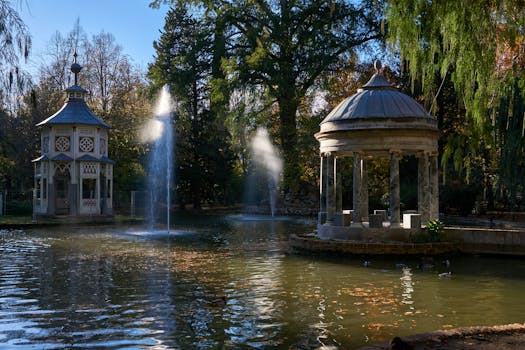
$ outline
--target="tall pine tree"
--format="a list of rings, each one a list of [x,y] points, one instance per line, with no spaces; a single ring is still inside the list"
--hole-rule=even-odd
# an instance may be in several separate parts
[[[206,18],[196,16],[189,11],[187,5],[174,5],[168,12],[163,32],[159,40],[154,43],[156,54],[155,62],[149,66],[149,76],[153,83],[154,88],[158,89],[166,83],[177,101],[176,121],[175,125],[177,141],[176,154],[177,171],[176,176],[178,201],[183,205],[189,202],[196,208],[200,208],[203,203],[213,204],[227,201],[229,197],[228,190],[232,175],[233,157],[229,144],[229,135],[223,123],[226,94],[222,96],[212,89],[213,78],[219,80],[224,78],[221,71],[217,69],[217,60],[220,61],[224,46],[222,36],[223,32],[218,21],[210,21]]]

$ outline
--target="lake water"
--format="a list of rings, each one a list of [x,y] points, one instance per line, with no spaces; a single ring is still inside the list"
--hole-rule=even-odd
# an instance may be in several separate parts
[[[0,230],[0,349],[112,348],[117,349],[353,349],[366,344],[388,340],[393,337],[453,327],[525,322],[525,259],[466,256],[451,258],[449,268],[439,260],[420,266],[421,260],[326,257],[293,254],[286,249],[289,234],[312,231],[315,222],[291,219],[271,221],[256,217],[225,216],[181,219],[174,223],[175,232],[145,232],[139,227],[68,227],[31,230]],[[451,277],[439,277],[440,273],[452,271]],[[371,261],[365,268],[364,260]]]

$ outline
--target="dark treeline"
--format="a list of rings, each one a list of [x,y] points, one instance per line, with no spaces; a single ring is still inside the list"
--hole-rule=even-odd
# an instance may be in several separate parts
[[[30,35],[8,0],[0,0],[0,45],[6,48],[0,55],[0,189],[31,190],[33,183],[32,159],[38,156],[40,148],[36,124],[56,112],[64,102],[63,90],[72,83],[69,70],[73,49],[77,50],[83,68],[79,83],[91,92],[88,103],[94,112],[111,125],[110,157],[116,161],[114,181],[117,192],[143,189],[149,146],[139,142],[140,128],[150,116],[156,93],[167,84],[177,103],[174,126],[176,133],[176,196],[179,206],[229,205],[242,201],[245,181],[253,167],[249,152],[249,141],[258,126],[265,127],[280,150],[284,161],[281,190],[281,205],[317,205],[319,159],[317,142],[313,136],[324,116],[344,98],[354,93],[372,74],[371,62],[377,57],[387,58],[389,78],[405,92],[415,97],[438,118],[443,135],[440,144],[442,209],[465,214],[487,210],[523,210],[525,206],[525,141],[524,8],[514,1],[425,1],[407,0],[317,1],[313,0],[171,1],[154,0],[152,6],[169,5],[163,29],[154,44],[155,58],[146,71],[136,68],[109,32],[87,37],[78,24],[70,33],[56,33],[51,40],[38,74],[30,79],[23,71],[23,60],[30,56]],[[371,165],[371,204],[381,208],[388,193],[386,166],[379,161]],[[414,199],[413,189],[404,187],[404,200],[408,206]],[[405,174],[415,173],[413,161],[402,165]]]

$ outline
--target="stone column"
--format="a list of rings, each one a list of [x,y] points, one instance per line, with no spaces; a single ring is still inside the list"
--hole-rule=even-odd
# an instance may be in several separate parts
[[[430,215],[429,220],[439,220],[439,194],[438,171],[438,156],[433,154],[430,158],[429,170],[430,176]]]
[[[419,206],[418,210],[421,215],[421,220],[422,224],[426,224],[429,220],[430,205],[429,202],[430,197],[429,168],[429,157],[428,153],[424,153],[419,159],[418,166],[418,188],[419,192],[418,196],[419,200]]]
[[[107,202],[108,210],[108,214],[112,214],[113,212],[112,207],[113,209],[113,166],[112,164],[108,164],[108,170],[107,168],[109,181],[108,184],[108,197]]]
[[[417,188],[418,202],[418,206],[417,210],[420,215],[422,211],[422,196],[423,188],[422,190],[423,178],[423,163],[422,156],[423,158],[423,153],[419,153],[417,154],[418,166],[418,175],[417,180],[418,178]]]
[[[78,215],[78,210],[80,201],[79,196],[79,192],[78,187],[80,186],[76,183],[70,183],[69,186],[69,193],[70,211],[70,215]]]
[[[34,176],[33,199],[33,209],[32,216],[34,221],[37,213],[37,212],[41,212],[40,211],[42,200],[42,191],[43,183],[42,178],[43,180],[42,167],[41,162],[36,162],[32,165],[34,165]],[[2,210],[3,210],[1,197],[1,193],[0,196],[0,217],[3,213]],[[37,179],[37,169],[40,169],[40,176],[38,180]],[[40,203],[37,208],[37,206],[37,198],[41,199],[38,202],[39,203]],[[39,180],[40,182],[40,186],[36,185]],[[37,193],[37,188],[41,189]]]
[[[359,197],[360,203],[360,214],[362,218],[362,221],[368,221],[369,205],[368,184],[368,180],[366,164],[366,159],[362,156],[361,163],[361,182],[360,199]]]
[[[73,135],[71,144],[73,156],[73,160],[71,164],[70,175],[69,195],[70,205],[70,215],[78,215],[79,213],[80,202],[82,197],[82,193],[79,193],[80,185],[80,166],[77,160],[79,151],[78,146],[79,131],[77,127],[73,127]]]
[[[342,172],[339,166],[337,156],[334,160],[334,172],[335,180],[334,178],[335,194],[335,225],[342,226],[344,225],[344,221],[342,207]]]
[[[334,225],[335,203],[335,192],[334,179],[335,181],[334,172],[334,156],[330,154],[327,154],[326,179],[326,213],[327,211],[326,220],[326,224],[330,225]]]
[[[361,158],[359,153],[354,153],[353,174],[353,220],[352,225],[360,225],[362,221],[360,210],[360,204],[359,206],[361,187]]]
[[[396,152],[391,152],[390,155],[390,221],[392,227],[396,226],[400,226],[400,188],[399,165],[399,154]]]
[[[320,160],[320,169],[319,192],[319,203],[318,224],[323,224],[326,220],[326,200],[325,193],[326,183],[325,185],[326,177],[326,169],[325,171],[326,157],[321,153]]]
[[[80,163],[75,160],[78,158],[78,141],[79,133],[77,127],[73,127],[73,133],[71,143],[71,147],[73,156],[73,160],[72,165],[70,171],[70,178],[71,176],[70,183],[73,184],[78,184],[80,176],[79,175],[78,163]]]
[[[48,189],[47,191],[48,195],[48,199],[47,214],[50,215],[55,215],[56,213],[56,200],[55,187],[54,180],[52,183],[52,180],[54,176],[50,178],[50,181],[48,181]]]

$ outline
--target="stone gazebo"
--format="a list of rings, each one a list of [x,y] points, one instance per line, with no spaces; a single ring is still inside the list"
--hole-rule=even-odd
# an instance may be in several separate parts
[[[420,104],[410,97],[400,92],[387,81],[382,73],[380,61],[375,61],[376,72],[371,78],[357,93],[341,102],[320,124],[320,130],[315,136],[320,143],[321,166],[320,187],[320,210],[318,220],[318,236],[323,239],[359,239],[379,236],[383,239],[407,239],[410,230],[419,230],[422,224],[439,217],[438,199],[438,144],[439,132],[436,119],[426,112]],[[381,210],[370,211],[368,203],[367,162],[370,158],[389,158],[390,168],[390,203],[388,212]],[[418,160],[418,209],[409,214],[405,214],[401,224],[399,160],[406,156],[416,156]],[[353,157],[353,210],[342,210],[342,197],[341,178],[346,175],[338,167],[338,161],[346,157]]]
[[[35,166],[34,215],[54,216],[58,215],[75,216],[112,215],[113,161],[108,158],[108,133],[110,126],[99,118],[90,110],[85,101],[87,91],[78,84],[78,75],[82,67],[76,63],[76,52],[71,70],[74,74],[75,84],[66,89],[67,99],[62,108],[52,116],[36,125],[41,128],[41,143],[42,155],[33,161]]]

